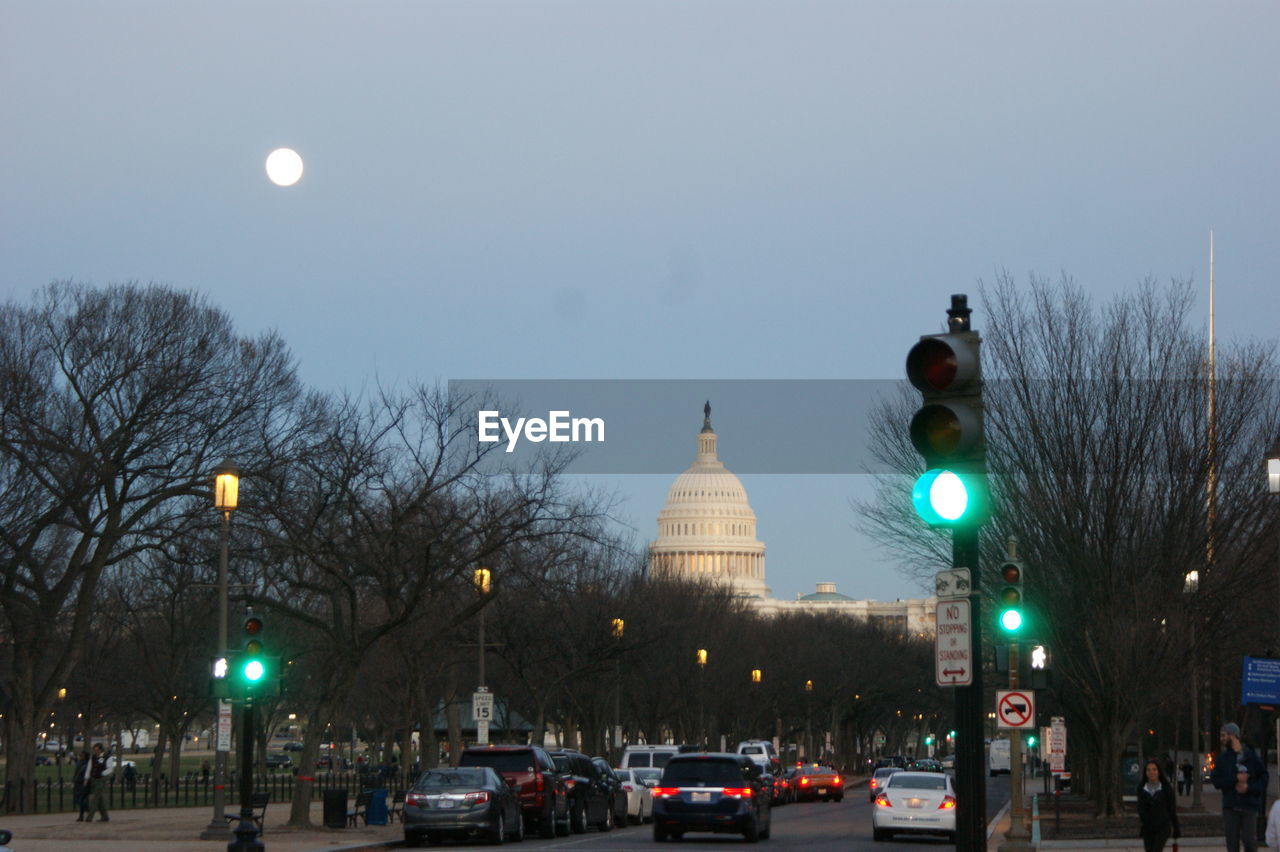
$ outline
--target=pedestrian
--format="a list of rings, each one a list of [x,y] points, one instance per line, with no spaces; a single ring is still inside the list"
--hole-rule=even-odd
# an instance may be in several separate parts
[[[1140,820],[1140,832],[1146,852],[1160,852],[1170,837],[1180,838],[1180,828],[1177,816],[1176,801],[1174,790],[1156,759],[1147,759],[1144,769],[1144,779],[1137,788],[1137,809]]]
[[[207,757],[202,761],[201,768],[202,781],[207,786],[210,774],[210,763]]]
[[[1226,723],[1220,732],[1221,753],[1217,756],[1211,778],[1212,785],[1222,792],[1224,833],[1228,852],[1238,852],[1242,843],[1246,852],[1256,852],[1257,846],[1256,828],[1258,817],[1261,812],[1268,781],[1268,772],[1257,752],[1242,742],[1240,728],[1234,723]]]
[[[1190,795],[1192,791],[1193,775],[1195,769],[1189,760],[1185,759],[1180,768],[1181,777],[1180,782],[1181,792],[1185,795]]]
[[[1269,847],[1274,850],[1280,848],[1280,798],[1273,804],[1269,813],[1265,837],[1266,842]]]
[[[124,761],[123,777],[127,791],[133,792],[136,787],[137,772],[133,761]]]
[[[85,821],[86,817],[90,815],[88,789],[86,774],[90,759],[89,753],[82,750],[76,762],[73,783],[73,801],[79,812],[77,821]]]
[[[109,821],[107,806],[110,778],[115,766],[115,759],[109,754],[105,752],[101,743],[94,743],[93,752],[84,771],[87,784],[87,794],[89,798],[89,818],[85,821],[92,822],[94,813],[100,813],[100,821]]]

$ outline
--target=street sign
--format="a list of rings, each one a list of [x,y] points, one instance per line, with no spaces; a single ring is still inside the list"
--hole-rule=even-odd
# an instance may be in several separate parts
[[[996,694],[996,713],[999,728],[1016,729],[1035,729],[1034,694],[1031,690],[999,690]]]
[[[971,574],[969,568],[955,568],[957,569],[939,571],[935,576],[935,584],[936,596],[940,599],[962,598],[967,597],[971,591]]]
[[[487,691],[487,689],[482,688],[473,693],[473,721],[478,722],[488,722],[492,720],[493,716],[493,694]]]
[[[1274,705],[1280,703],[1280,659],[1244,657],[1241,704],[1253,703]]]
[[[1067,735],[1064,718],[1055,716],[1051,718],[1050,734],[1049,738],[1050,768],[1051,772],[1060,773],[1065,771],[1065,759]]]
[[[221,752],[229,752],[231,748],[232,726],[232,703],[228,700],[219,700],[218,717],[215,750]]]
[[[940,600],[936,607],[935,633],[936,683],[940,686],[969,686],[973,681],[970,602],[966,599]]]

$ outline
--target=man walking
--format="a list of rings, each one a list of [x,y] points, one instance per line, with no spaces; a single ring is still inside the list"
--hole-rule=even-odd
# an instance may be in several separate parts
[[[1234,723],[1226,723],[1220,731],[1220,742],[1223,749],[1216,759],[1210,782],[1222,793],[1224,833],[1228,852],[1238,852],[1242,843],[1246,852],[1257,852],[1256,828],[1268,781],[1268,772],[1257,752],[1243,743],[1240,736],[1240,728]]]
[[[87,821],[92,822],[94,813],[100,814],[100,821],[109,821],[107,805],[110,778],[115,766],[115,759],[105,752],[101,743],[94,743],[93,753],[85,770],[89,800],[89,817]]]

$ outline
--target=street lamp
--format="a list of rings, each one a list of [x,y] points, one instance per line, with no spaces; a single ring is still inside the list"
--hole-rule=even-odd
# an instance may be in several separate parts
[[[485,665],[485,602],[482,601],[478,614],[478,666],[479,684],[477,688],[477,693],[483,693],[487,692]],[[482,598],[488,596],[491,590],[491,583],[492,575],[489,569],[482,567],[473,570],[473,583],[477,591]],[[476,719],[477,743],[483,745],[488,743],[488,720]]]
[[[622,733],[620,704],[621,682],[620,655],[620,648],[625,629],[625,620],[621,618],[612,618],[611,623],[611,630],[613,638],[619,646],[619,654],[615,656],[615,676],[614,729],[613,746],[616,751],[617,763],[621,763]]]
[[[1183,596],[1186,601],[1189,614],[1189,628],[1188,635],[1191,651],[1191,719],[1193,752],[1192,809],[1197,810],[1202,809],[1202,770],[1205,747],[1201,742],[1200,723],[1198,657],[1196,649],[1196,624],[1197,620],[1193,600],[1199,588],[1199,570],[1191,570],[1184,575]]]
[[[229,458],[225,458],[214,472],[213,505],[222,515],[220,556],[217,585],[219,612],[217,661],[214,667],[225,670],[228,653],[228,569],[229,534],[231,513],[237,508],[240,468]],[[218,733],[215,737],[214,813],[210,824],[201,835],[201,839],[222,840],[231,837],[230,825],[225,817],[225,790],[230,735],[230,703],[223,698],[218,698]],[[221,735],[225,725],[227,736]]]
[[[708,653],[706,649],[701,648],[696,651],[695,659],[699,670],[698,688],[699,704],[699,723],[698,728],[699,744],[704,750],[707,744],[705,728],[705,669],[708,658]]]

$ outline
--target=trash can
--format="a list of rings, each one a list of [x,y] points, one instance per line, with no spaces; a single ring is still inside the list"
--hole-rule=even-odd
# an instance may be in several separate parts
[[[332,828],[341,829],[347,827],[347,792],[345,788],[327,789],[323,794],[323,823],[326,828]]]
[[[388,809],[387,804],[388,790],[384,788],[372,788],[365,791],[372,796],[366,808],[366,825],[388,825]]]

